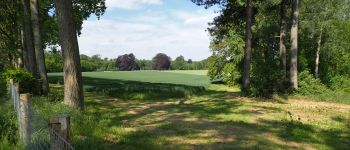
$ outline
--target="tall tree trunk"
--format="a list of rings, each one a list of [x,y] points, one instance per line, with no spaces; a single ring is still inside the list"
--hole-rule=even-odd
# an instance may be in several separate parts
[[[21,0],[23,6],[24,18],[24,46],[22,47],[26,47],[23,49],[26,50],[27,59],[28,61],[26,65],[27,68],[26,68],[28,72],[29,72],[35,77],[37,77],[37,72],[35,59],[35,55],[33,41],[32,25],[30,17],[31,17],[29,7],[29,1],[27,0]]]
[[[82,76],[81,69],[79,49],[76,31],[75,24],[73,19],[72,0],[55,0],[56,9],[57,13],[59,28],[60,41],[63,53],[64,59],[64,86],[65,84],[64,93],[64,103],[70,106],[84,110],[84,104]]]
[[[317,45],[318,43],[318,45],[316,53],[315,66],[315,78],[318,78],[319,74],[319,60],[321,47],[322,37],[323,32],[323,28],[321,27],[320,33],[318,41]]]
[[[286,10],[287,0],[282,0],[280,6],[280,44],[279,51],[280,63],[280,67],[282,74],[282,78],[283,80],[286,79],[286,48],[285,44],[286,34]]]
[[[22,54],[23,63],[23,67],[26,68],[24,69],[28,71],[30,70],[29,63],[28,55],[27,51],[28,51],[26,46],[24,34],[24,27],[22,27],[21,33],[21,37],[22,51],[21,56]]]
[[[17,49],[19,56],[18,54],[17,63],[16,67],[19,68],[23,68],[24,67],[23,60],[23,49],[22,48],[18,48],[18,51]]]
[[[297,78],[298,72],[297,66],[298,60],[297,62],[298,52],[298,14],[299,14],[298,10],[299,4],[299,0],[293,0],[292,13],[292,19],[291,38],[291,61],[290,72],[290,76],[291,88],[296,89],[298,88],[298,76]]]
[[[243,74],[243,91],[242,91],[244,95],[248,95],[250,92],[250,71],[251,65],[250,67],[251,61],[252,42],[252,21],[253,11],[252,4],[252,0],[246,0],[246,15],[247,13],[246,20],[246,24],[245,43],[244,59]]]
[[[30,0],[31,18],[33,27],[34,43],[36,60],[37,66],[39,73],[40,77],[42,80],[42,93],[45,95],[47,95],[49,90],[46,68],[45,63],[44,53],[42,45],[42,41],[40,28],[39,15],[38,8],[39,8],[38,4],[38,0]]]

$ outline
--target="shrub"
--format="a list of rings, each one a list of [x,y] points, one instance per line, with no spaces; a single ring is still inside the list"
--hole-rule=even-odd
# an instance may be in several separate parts
[[[340,91],[350,93],[350,78],[343,76],[335,76],[337,77],[333,77],[330,82],[331,82],[330,85],[331,89],[336,91]]]
[[[305,95],[314,95],[323,94],[329,92],[330,92],[324,84],[323,85],[319,79],[315,79],[310,73],[309,71],[302,71],[298,76],[299,83],[299,88],[297,91],[298,94]]]
[[[13,79],[13,81],[19,83],[20,86],[19,91],[20,89],[20,93],[30,93],[36,95],[40,95],[41,91],[41,80],[38,80],[34,78],[31,74],[26,71],[22,69],[15,69],[13,70],[6,70],[4,74],[5,79],[8,81],[11,79]]]

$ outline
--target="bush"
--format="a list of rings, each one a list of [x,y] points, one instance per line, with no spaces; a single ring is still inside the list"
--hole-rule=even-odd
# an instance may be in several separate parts
[[[331,80],[330,86],[332,90],[345,92],[350,93],[350,78],[343,76],[335,76],[337,77],[333,77]]]
[[[324,84],[323,85],[319,79],[315,79],[310,73],[309,71],[302,71],[298,76],[298,80],[299,88],[297,91],[298,94],[305,95],[315,95],[322,94],[330,92]]]
[[[34,78],[31,74],[26,71],[22,69],[16,69],[12,70],[6,70],[4,74],[5,79],[8,81],[12,78],[14,82],[19,83],[20,86],[19,91],[20,89],[20,93],[30,93],[36,95],[40,95],[41,93],[41,80],[38,80]]]

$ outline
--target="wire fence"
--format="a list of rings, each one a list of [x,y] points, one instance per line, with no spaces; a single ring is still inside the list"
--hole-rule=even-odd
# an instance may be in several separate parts
[[[18,127],[20,139],[23,141],[26,146],[26,149],[33,150],[46,150],[50,149],[55,150],[74,150],[73,146],[59,134],[59,128],[54,128],[50,126],[48,120],[46,120],[34,109],[30,106],[30,102],[23,102],[22,97],[19,92],[19,84],[12,81],[10,83],[10,93],[13,100],[14,105],[14,109],[17,114],[18,122]]]

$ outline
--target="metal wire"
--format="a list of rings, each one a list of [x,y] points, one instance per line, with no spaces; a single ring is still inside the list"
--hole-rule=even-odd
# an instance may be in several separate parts
[[[55,131],[50,127],[48,125],[48,121],[44,119],[43,118],[40,114],[41,113],[36,112],[32,107],[28,106],[29,111],[30,125],[30,142],[28,146],[27,144],[27,149],[32,150],[45,150],[52,149],[52,148],[56,150],[74,150],[73,146],[62,137]],[[11,83],[10,88],[10,92],[12,100],[13,98],[14,104],[14,109],[17,114],[18,120],[19,136],[20,134],[21,140],[22,139],[24,131],[22,126],[20,122],[23,118],[22,113],[20,113],[21,107],[20,102],[20,98],[18,89],[18,84]],[[55,143],[54,146],[50,144]]]

